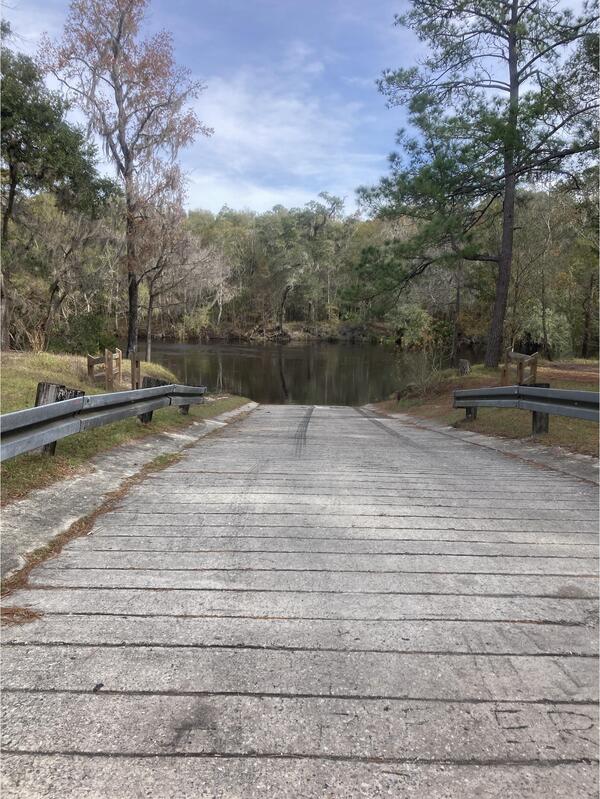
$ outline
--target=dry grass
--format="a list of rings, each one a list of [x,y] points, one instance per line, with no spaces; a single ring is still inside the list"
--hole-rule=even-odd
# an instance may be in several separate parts
[[[7,607],[2,606],[0,609],[0,623],[3,625],[11,625],[22,624],[34,621],[41,618],[41,614],[29,608],[15,606]]]
[[[87,378],[87,362],[84,356],[66,354],[22,352],[24,353],[3,352],[1,363],[1,394],[0,398],[1,412],[5,413],[33,406],[35,402],[37,383],[43,381],[63,384],[71,388],[83,390],[88,394],[101,393],[105,390],[101,380],[92,385]],[[150,362],[141,362],[141,375],[177,382],[176,376],[166,368]],[[130,362],[124,359],[122,381],[115,390],[131,389],[131,375]]]
[[[550,417],[550,433],[535,437],[531,436],[531,413],[516,409],[483,408],[478,410],[478,418],[474,421],[466,421],[464,410],[452,409],[452,394],[455,389],[495,386],[500,384],[500,370],[492,370],[476,365],[469,376],[462,378],[446,372],[432,388],[421,396],[408,396],[399,401],[389,400],[379,404],[379,409],[385,413],[403,412],[419,417],[493,436],[529,440],[544,444],[561,446],[571,451],[598,457],[598,423],[556,416]],[[557,363],[544,362],[538,370],[538,382],[549,382],[553,388],[559,388],[598,391],[598,361],[570,361]]]

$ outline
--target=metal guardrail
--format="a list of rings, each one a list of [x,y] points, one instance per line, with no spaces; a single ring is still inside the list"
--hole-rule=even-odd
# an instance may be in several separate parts
[[[546,388],[517,385],[490,388],[455,390],[453,408],[467,408],[467,418],[475,418],[477,408],[481,407],[516,408],[533,411],[533,432],[547,432],[547,420],[549,415],[558,415],[598,422],[600,418],[600,395],[595,392]]]
[[[163,386],[103,394],[83,396],[0,415],[0,462],[74,434],[130,417],[141,415],[169,405],[182,407],[202,403],[207,387],[168,384]]]

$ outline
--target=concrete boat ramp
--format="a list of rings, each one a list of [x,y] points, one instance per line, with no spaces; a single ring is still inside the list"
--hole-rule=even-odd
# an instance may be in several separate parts
[[[598,792],[597,487],[588,482],[359,408],[260,406],[246,418],[198,442],[182,460],[131,489],[116,508],[98,517],[91,534],[70,542],[60,554],[34,570],[27,587],[12,593],[7,602],[42,614],[35,622],[5,627],[3,638],[3,797],[209,799],[402,797],[451,798],[596,797]]]

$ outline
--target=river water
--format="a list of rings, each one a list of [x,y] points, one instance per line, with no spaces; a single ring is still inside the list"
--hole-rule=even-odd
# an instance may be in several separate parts
[[[294,343],[283,345],[230,344],[226,343],[202,344],[171,344],[156,342],[153,346],[153,360],[167,367],[174,372],[182,383],[194,385],[206,385],[211,392],[229,392],[245,396],[262,403],[281,403],[347,405],[359,405],[387,398],[396,390],[411,382],[415,382],[424,368],[423,355],[412,353],[405,354],[392,347],[362,344]]]

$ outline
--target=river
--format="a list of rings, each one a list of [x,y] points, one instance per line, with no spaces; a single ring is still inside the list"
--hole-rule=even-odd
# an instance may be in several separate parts
[[[227,392],[246,396],[258,402],[275,404],[284,403],[342,405],[359,405],[387,398],[396,390],[418,379],[418,374],[424,370],[423,356],[415,353],[400,353],[393,347],[362,344],[294,343],[283,345],[230,344],[226,343],[198,344],[176,344],[155,342],[153,346],[153,360],[167,367],[174,372],[182,383],[194,385],[206,385],[211,392]]]

